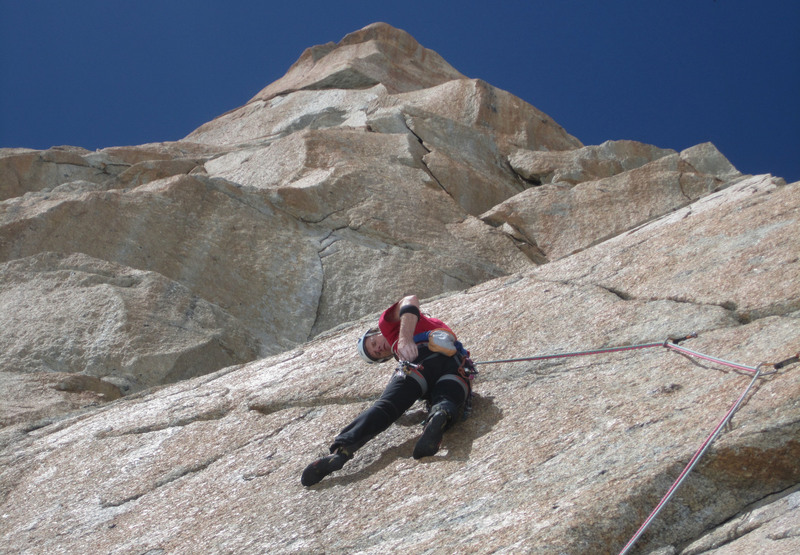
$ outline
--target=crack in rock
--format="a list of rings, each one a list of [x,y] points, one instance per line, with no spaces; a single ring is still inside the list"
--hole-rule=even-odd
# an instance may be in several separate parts
[[[433,179],[443,192],[445,192],[449,197],[453,198],[452,194],[451,194],[432,171],[426,162],[423,155],[419,159],[419,163],[426,173]],[[412,136],[415,137],[424,150],[429,154],[434,151],[426,146],[422,137],[412,130],[408,122],[408,119],[404,118],[405,127]]]
[[[784,490],[770,493],[758,500],[743,508],[737,515],[718,525],[705,530],[701,539],[681,551],[682,555],[699,555],[710,552],[729,544],[768,524],[780,515],[770,514],[768,508],[777,503],[800,491],[800,483]],[[778,533],[767,534],[766,538],[776,541],[800,536],[800,531],[788,529]]]
[[[740,311],[739,307],[734,301],[710,302],[700,302],[684,297],[675,296],[640,298],[620,289],[607,285],[592,282],[582,283],[577,280],[565,280],[543,279],[542,281],[576,287],[587,286],[593,286],[608,292],[623,301],[633,301],[652,302],[667,301],[701,307],[718,307],[730,312],[739,323],[744,325],[762,319],[774,316],[786,317],[800,310],[800,299],[792,299],[773,303],[767,306]]]
[[[200,462],[194,465],[186,466],[178,466],[156,481],[150,489],[120,499],[112,500],[100,500],[100,506],[102,509],[117,507],[137,500],[142,497],[159,489],[188,475],[201,472],[226,455],[223,453]]]
[[[98,432],[95,436],[99,439],[122,437],[130,435],[136,435],[145,434],[162,431],[166,429],[187,426],[193,423],[197,422],[221,420],[231,413],[233,409],[231,405],[227,405],[196,414],[192,414],[184,417],[172,419],[165,422],[160,422],[148,425],[144,425],[125,430],[119,431],[110,430]]]
[[[267,415],[286,410],[296,408],[316,408],[328,405],[343,405],[358,404],[376,400],[378,396],[360,397],[356,396],[348,397],[345,396],[341,397],[334,397],[307,399],[292,399],[277,401],[253,401],[248,404],[248,410],[253,410],[262,414]]]

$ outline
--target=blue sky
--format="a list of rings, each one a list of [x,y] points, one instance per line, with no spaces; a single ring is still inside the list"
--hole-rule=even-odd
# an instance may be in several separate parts
[[[772,173],[793,182],[800,179],[800,2],[793,0],[499,0],[488,2],[438,0],[391,2],[360,1],[144,0],[0,0],[0,147],[48,148],[55,145],[73,145],[91,149],[180,139],[205,122],[244,103],[266,85],[282,76],[307,46],[338,41],[348,33],[379,20],[407,31],[425,47],[435,50],[462,73],[515,94],[545,112],[586,145],[613,139],[630,139],[677,150],[711,140],[742,173]]]

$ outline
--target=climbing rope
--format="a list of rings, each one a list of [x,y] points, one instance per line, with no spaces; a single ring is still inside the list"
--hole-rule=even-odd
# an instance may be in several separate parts
[[[791,364],[800,362],[800,353],[775,364],[763,363],[753,367],[729,361],[692,350],[678,344],[684,341],[698,336],[695,332],[686,336],[678,338],[669,338],[663,342],[616,347],[577,352],[549,354],[520,358],[474,362],[474,365],[528,361],[532,361],[601,354],[657,347],[663,347],[690,356],[753,374],[753,378],[725,415],[695,453],[687,465],[661,500],[622,550],[619,555],[626,555],[682,484],[695,466],[731,419],[751,390],[756,381],[761,377],[775,373],[780,369]],[[773,370],[764,373],[763,369],[768,366],[772,366]]]
[[[480,361],[475,361],[474,364],[477,365],[503,363],[526,361],[535,361],[582,356],[602,354],[624,351],[664,346],[660,341],[659,343],[652,343],[620,347],[607,348],[587,351],[562,353],[548,354],[522,358],[517,358],[500,360]]]
[[[641,536],[682,484],[694,467],[736,412],[754,384],[761,375],[761,364],[758,368],[753,368],[754,374],[752,379],[748,385],[730,409],[695,453],[687,465],[667,492],[648,517],[622,550],[619,555],[626,555],[635,543]]]
[[[760,371],[760,368],[763,364],[758,367],[752,367],[729,361],[708,355],[674,344],[664,344],[667,348],[698,358],[736,369],[752,373]],[[775,373],[777,369],[770,372],[762,372],[761,375],[767,375]]]
[[[697,333],[693,333],[686,336],[677,338],[669,338],[663,342],[658,342],[598,349],[586,351],[548,354],[528,357],[485,361],[476,361],[473,365],[478,365],[504,363],[526,361],[534,361],[591,355],[604,354],[625,351],[651,348],[656,347],[666,347],[670,345],[677,344],[691,338],[697,337]]]
[[[800,361],[800,353],[775,364],[761,363],[756,368],[714,357],[672,344],[665,344],[666,347],[685,354],[748,372],[753,373],[753,378],[736,401],[696,452],[674,483],[641,526],[619,554],[626,555],[681,485],[694,467],[723,429],[727,425],[746,397],[757,380],[761,377],[775,373],[781,368]],[[763,372],[763,367],[772,366],[774,370],[767,372]]]

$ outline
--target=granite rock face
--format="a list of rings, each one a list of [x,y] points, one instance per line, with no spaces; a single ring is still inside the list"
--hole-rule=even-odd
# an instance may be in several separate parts
[[[0,337],[0,363],[5,375],[9,372],[50,376],[63,373],[102,379],[126,392],[178,381],[252,359],[256,356],[258,343],[237,320],[216,306],[194,295],[187,289],[157,273],[140,271],[79,254],[42,253],[5,263],[0,271],[0,316],[4,322],[13,322]]]
[[[490,225],[508,227],[521,240],[528,242],[551,259],[557,259],[612,237],[673,211],[736,181],[741,175],[710,143],[694,146],[678,154],[631,142],[618,142],[566,152],[544,153],[526,152],[527,160],[541,166],[528,166],[523,173],[529,179],[554,180],[542,186],[529,189],[497,205],[480,217]],[[515,155],[518,169],[523,156],[518,150]]]
[[[181,141],[87,151],[76,147],[0,150],[0,472],[0,543],[11,552],[468,553],[618,553],[751,380],[750,374],[662,347],[668,337],[698,332],[687,348],[754,367],[800,352],[800,186],[769,175],[742,176],[711,143],[676,152],[627,140],[585,146],[537,108],[481,80],[467,78],[403,31],[375,23],[335,43],[309,48],[286,74],[242,106],[202,126]],[[800,480],[800,364],[758,379],[734,418],[637,545],[636,553],[795,553],[798,543],[797,485]],[[480,365],[473,415],[447,433],[438,455],[417,462],[410,456],[425,412],[418,404],[342,469],[311,489],[300,486],[301,469],[326,451],[334,435],[379,396],[393,366],[366,366],[353,352],[356,339],[384,307],[410,292],[424,299],[423,309],[449,323],[479,362],[652,343],[652,347],[599,355]]]

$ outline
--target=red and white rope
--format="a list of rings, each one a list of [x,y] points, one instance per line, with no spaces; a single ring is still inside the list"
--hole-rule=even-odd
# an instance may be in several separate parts
[[[761,372],[766,363],[753,367],[715,357],[680,346],[678,342],[697,336],[696,334],[691,334],[683,338],[666,340],[662,343],[651,343],[574,352],[548,354],[529,357],[499,360],[473,362],[475,365],[527,361],[533,361],[602,354],[656,347],[661,346],[697,358],[753,374],[752,379],[742,393],[706,439],[692,457],[687,465],[661,500],[622,550],[619,555],[626,555],[686,479],[689,474],[742,404],[758,378],[776,372],[780,368],[788,364],[796,363],[800,358],[800,353],[789,359],[772,365],[774,369],[770,372]]]

